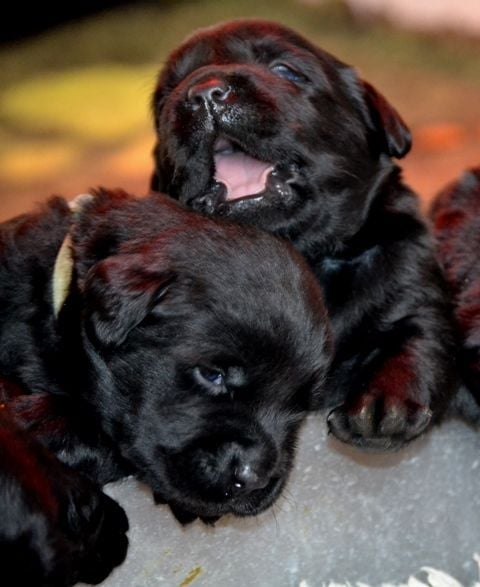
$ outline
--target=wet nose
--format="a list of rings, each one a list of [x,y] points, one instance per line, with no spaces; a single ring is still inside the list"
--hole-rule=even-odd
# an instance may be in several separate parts
[[[250,464],[245,463],[236,466],[233,472],[231,486],[231,492],[234,494],[245,493],[249,493],[255,490],[265,488],[268,484],[269,480],[269,476],[262,476],[257,473]]]
[[[220,104],[226,100],[230,92],[230,88],[226,81],[220,78],[214,77],[197,83],[190,87],[188,91],[188,98],[191,103],[198,108],[203,104]]]

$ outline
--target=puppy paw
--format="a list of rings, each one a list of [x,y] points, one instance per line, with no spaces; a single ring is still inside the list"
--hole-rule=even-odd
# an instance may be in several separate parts
[[[87,538],[85,547],[85,557],[82,563],[82,570],[79,577],[80,581],[95,585],[103,581],[115,567],[121,564],[125,558],[128,547],[128,540],[126,534],[128,530],[128,522],[125,512],[115,501],[103,493],[99,493],[99,500],[95,505],[95,509],[85,518],[85,512],[89,510],[82,506],[81,511],[77,511],[76,515],[82,518],[81,523],[82,527],[81,534]]]
[[[378,450],[393,450],[398,449],[421,434],[428,426],[432,417],[432,411],[427,407],[409,399],[394,397],[389,397],[376,391],[364,394],[352,404],[346,403],[335,408],[327,415],[328,431],[341,441],[363,449]]]
[[[96,585],[104,580],[111,571],[124,560],[128,545],[127,535],[128,521],[124,510],[102,491],[98,485],[63,464],[16,423],[6,407],[0,413],[0,532],[0,567],[3,577],[14,577],[16,581],[4,583],[6,587],[16,585],[69,587],[80,581]]]

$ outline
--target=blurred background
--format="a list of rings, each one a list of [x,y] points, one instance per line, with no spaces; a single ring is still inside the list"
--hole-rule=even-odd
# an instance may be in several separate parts
[[[342,0],[161,0],[146,2],[89,1],[64,3],[42,2],[27,6],[21,1],[10,7],[11,16],[3,19],[0,35],[0,220],[23,211],[54,192],[70,197],[98,185],[119,186],[143,195],[148,189],[153,141],[149,103],[156,76],[170,50],[195,28],[232,18],[245,16],[275,19],[296,29],[327,50],[357,67],[363,77],[372,83],[393,103],[414,132],[414,148],[402,163],[408,183],[421,194],[423,203],[468,166],[480,163],[480,0]]]

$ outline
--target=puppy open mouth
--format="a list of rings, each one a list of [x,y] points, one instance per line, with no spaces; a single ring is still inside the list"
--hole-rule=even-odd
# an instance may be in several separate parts
[[[230,201],[260,194],[266,190],[269,177],[274,170],[273,164],[257,159],[249,155],[237,145],[225,138],[218,138],[214,145],[214,157],[215,173],[214,180],[219,183],[225,186],[225,200]]]
[[[280,208],[288,207],[298,196],[297,191],[303,184],[301,167],[297,162],[289,161],[286,157],[276,162],[266,161],[250,153],[235,141],[221,135],[212,140],[213,147],[211,156],[214,170],[206,186],[193,185],[186,191],[183,201],[192,208],[203,213],[227,216],[238,214],[244,214],[246,209],[254,211],[271,205],[273,199]]]

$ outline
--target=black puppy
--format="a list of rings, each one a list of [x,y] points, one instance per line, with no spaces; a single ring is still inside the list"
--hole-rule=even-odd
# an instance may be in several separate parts
[[[465,173],[463,177],[440,193],[432,205],[431,214],[437,239],[437,250],[448,282],[451,288],[456,322],[462,345],[460,362],[463,378],[480,406],[480,167]],[[479,408],[471,406],[466,415],[480,423]]]
[[[285,27],[268,22],[247,20],[227,23],[198,32],[172,53],[161,74],[152,100],[158,141],[155,150],[156,168],[151,187],[164,191],[198,211],[258,226],[293,242],[308,260],[324,291],[333,327],[336,353],[330,374],[330,391],[322,405],[333,407],[328,419],[330,429],[340,440],[367,448],[396,448],[420,434],[441,414],[454,387],[452,339],[442,279],[433,256],[431,239],[419,214],[415,195],[401,182],[400,171],[389,158],[405,156],[410,147],[410,133],[397,112],[373,87],[359,78],[354,70]]]
[[[210,522],[224,514],[253,515],[270,506],[282,491],[291,468],[297,431],[322,388],[329,361],[328,333],[320,290],[301,256],[286,243],[251,228],[205,218],[158,194],[139,200],[120,192],[100,191],[86,198],[74,213],[62,198],[54,198],[39,213],[22,216],[0,226],[0,373],[23,392],[3,391],[4,418],[0,421],[0,451],[7,451],[0,474],[0,550],[35,563],[36,585],[68,585],[78,579],[95,582],[123,558],[126,546],[124,513],[74,470],[101,484],[132,473],[150,485],[158,501],[168,503],[179,520],[185,523],[198,517]],[[19,460],[8,446],[12,437],[21,448]],[[38,471],[39,483],[29,480]]]

